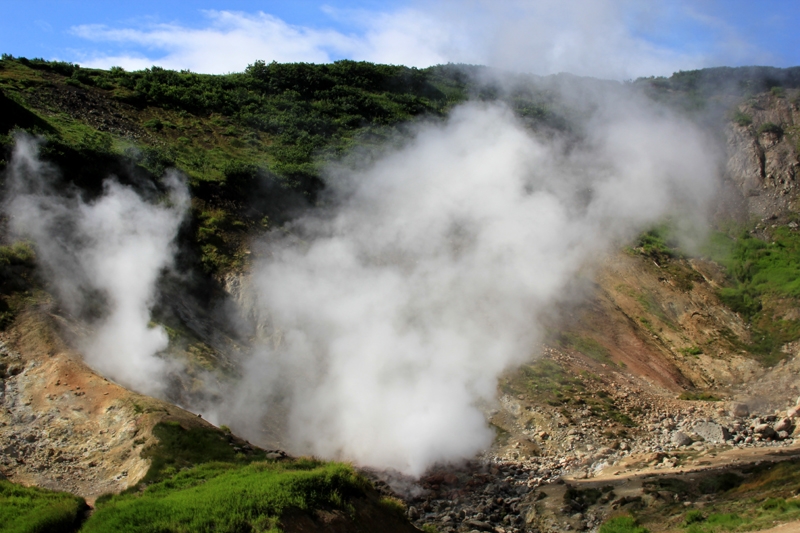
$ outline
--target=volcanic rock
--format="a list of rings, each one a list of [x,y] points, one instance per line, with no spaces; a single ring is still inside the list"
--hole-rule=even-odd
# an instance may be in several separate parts
[[[749,416],[750,412],[749,407],[746,403],[735,402],[730,405],[730,412],[731,416],[738,418],[744,418]]]
[[[714,422],[700,422],[693,427],[694,432],[706,441],[716,443],[722,443],[730,439],[731,437],[730,433],[726,427]]]
[[[681,446],[687,446],[692,444],[693,440],[689,436],[684,433],[680,431],[677,431],[672,434],[671,441],[674,445]]]

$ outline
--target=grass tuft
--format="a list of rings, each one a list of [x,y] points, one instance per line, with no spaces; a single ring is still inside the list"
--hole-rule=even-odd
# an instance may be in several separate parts
[[[649,533],[648,529],[639,525],[634,517],[630,516],[620,516],[611,519],[602,524],[599,530],[599,533]]]

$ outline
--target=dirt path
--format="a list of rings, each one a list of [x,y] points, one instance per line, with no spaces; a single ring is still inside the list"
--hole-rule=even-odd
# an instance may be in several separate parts
[[[800,532],[800,521],[795,521],[783,524],[782,524],[767,530],[762,530],[758,533],[795,533]]]
[[[651,459],[650,455],[636,455],[604,470],[590,479],[581,481],[572,479],[571,476],[565,476],[565,480],[581,484],[603,483],[630,480],[643,476],[664,475],[676,475],[689,474],[711,469],[717,469],[729,466],[738,466],[765,461],[777,462],[792,458],[800,457],[800,443],[795,443],[789,446],[776,447],[734,448],[717,451],[713,449],[704,453],[684,452],[685,461],[673,468],[658,468],[650,466],[645,466]]]

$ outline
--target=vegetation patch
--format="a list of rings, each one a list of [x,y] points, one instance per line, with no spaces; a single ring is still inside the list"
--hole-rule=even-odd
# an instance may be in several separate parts
[[[746,127],[752,124],[752,116],[749,115],[738,110],[736,110],[732,117],[732,121],[742,127]]]
[[[762,134],[765,133],[775,135],[779,137],[783,135],[784,131],[781,126],[771,122],[765,122],[759,127],[758,132]]]
[[[713,402],[720,401],[722,399],[710,393],[704,392],[694,392],[686,391],[681,393],[679,397],[680,400],[693,401],[709,401]]]
[[[697,356],[703,353],[703,349],[698,346],[691,346],[689,347],[682,348],[681,347],[680,352],[686,356]]]
[[[648,529],[639,525],[635,518],[631,516],[619,516],[610,519],[603,523],[599,529],[599,533],[649,533]]]
[[[800,235],[786,226],[770,229],[767,240],[762,240],[745,231],[740,231],[735,237],[722,233],[711,235],[705,253],[724,266],[731,281],[730,286],[720,289],[719,296],[726,305],[741,315],[751,325],[751,338],[749,343],[740,340],[731,335],[729,339],[736,347],[748,350],[766,364],[773,364],[782,359],[781,347],[786,343],[800,338],[800,321],[786,317],[787,311],[800,306],[800,262],[796,261],[800,254]]]
[[[18,242],[8,246],[0,246],[0,330],[6,328],[16,317],[23,306],[27,295],[32,286],[35,254],[31,246],[25,242]]]
[[[243,466],[226,463],[208,463],[190,468],[149,486],[141,493],[116,495],[98,502],[96,511],[80,531],[88,533],[139,532],[143,533],[192,532],[236,533],[244,531],[265,533],[282,531],[279,521],[290,513],[302,513],[320,509],[337,509],[353,514],[351,499],[364,496],[371,485],[348,465],[303,459],[287,463],[258,462]]]
[[[230,433],[221,429],[201,427],[186,429],[179,422],[159,422],[152,430],[158,442],[142,450],[141,456],[151,461],[150,468],[140,483],[148,484],[162,480],[173,475],[182,469],[208,462],[222,462],[238,464],[244,464],[265,459],[265,451],[255,448],[249,449],[244,454],[244,442],[236,441]]]
[[[565,333],[559,336],[558,342],[560,346],[566,348],[570,347],[583,354],[599,362],[608,363],[612,362],[607,348],[593,338],[570,333]]]
[[[682,256],[678,250],[678,243],[674,236],[674,231],[672,226],[668,221],[655,226],[644,232],[639,236],[637,241],[634,246],[634,250],[638,253],[646,256],[659,262],[666,262],[670,259]]]
[[[67,532],[75,530],[83,518],[84,513],[88,508],[85,501],[81,498],[64,492],[56,492],[34,487],[24,487],[5,480],[0,480],[0,533],[22,533]]]
[[[587,383],[597,382],[599,378],[588,373],[578,376],[573,375],[556,362],[548,359],[540,359],[533,363],[522,366],[510,376],[501,380],[501,391],[514,396],[521,393],[528,397],[555,407],[562,407],[561,414],[570,421],[573,416],[566,407],[586,409],[594,416],[632,428],[636,423],[630,416],[619,409],[610,394],[603,390],[594,392],[587,387]]]
[[[680,501],[696,501],[704,495],[715,495],[702,509],[684,510],[683,505],[669,501],[643,509],[637,516],[641,523],[658,531],[665,530],[692,533],[711,533],[757,531],[770,528],[779,522],[788,522],[800,519],[800,499],[796,496],[800,490],[800,461],[788,460],[775,464],[769,463],[755,464],[737,471],[709,472],[689,481],[675,478],[665,478],[649,480],[644,483],[645,491],[651,493],[666,491],[674,493]],[[673,525],[665,528],[668,523]]]

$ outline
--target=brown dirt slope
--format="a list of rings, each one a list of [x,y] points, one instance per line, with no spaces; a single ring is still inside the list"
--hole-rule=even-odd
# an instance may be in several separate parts
[[[104,493],[117,492],[137,483],[147,471],[150,462],[140,457],[141,450],[154,442],[152,427],[162,420],[176,420],[188,427],[209,424],[196,416],[173,405],[134,393],[104,378],[85,365],[79,354],[68,348],[58,333],[57,317],[39,308],[25,311],[0,336],[0,368],[4,369],[0,383],[0,472],[14,482],[67,491],[91,499]]]

